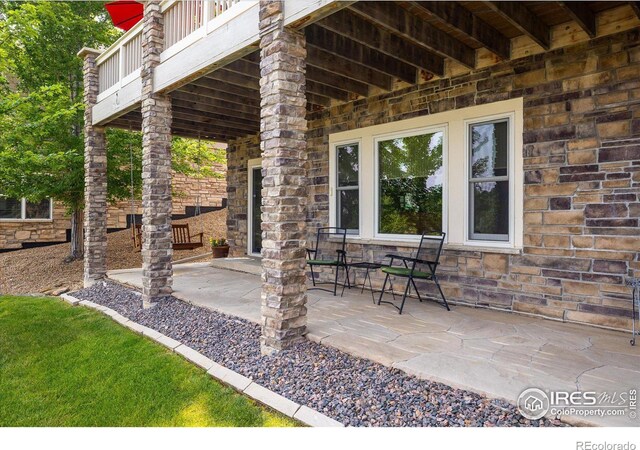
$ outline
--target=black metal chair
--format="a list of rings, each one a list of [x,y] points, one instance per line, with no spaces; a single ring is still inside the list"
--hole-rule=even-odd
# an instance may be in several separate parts
[[[420,280],[433,281],[437,288],[443,301],[443,305],[450,312],[449,306],[440,286],[436,273],[439,264],[439,260],[446,233],[443,233],[439,236],[434,236],[423,234],[415,257],[408,257],[399,255],[389,254],[384,257],[390,258],[390,264],[381,269],[386,275],[382,290],[377,304],[386,303],[391,304],[399,310],[399,314],[402,314],[403,308],[411,286],[413,286],[421,303],[423,299],[414,280]],[[401,303],[399,308],[395,303],[382,300],[384,294],[386,289],[387,282],[389,282],[392,294],[395,301],[395,295],[390,277],[398,277],[407,278],[407,281]],[[394,266],[394,261],[402,261],[403,266]]]
[[[307,248],[307,264],[310,266],[312,281],[314,288],[309,288],[331,292],[335,296],[337,292],[339,269],[342,268],[345,272],[347,285],[350,289],[349,274],[349,269],[346,260],[346,253],[345,249],[346,243],[346,229],[333,227],[318,228],[315,249]],[[327,282],[316,281],[316,276],[313,268],[317,266],[322,267],[334,267],[335,273],[335,277],[333,283],[333,290],[317,287],[316,284],[324,284]]]

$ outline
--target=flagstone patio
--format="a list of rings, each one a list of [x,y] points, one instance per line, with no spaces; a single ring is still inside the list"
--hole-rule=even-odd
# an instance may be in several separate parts
[[[402,316],[390,305],[374,305],[370,292],[351,288],[342,297],[315,290],[308,293],[308,338],[384,365],[394,367],[416,376],[515,402],[522,391],[532,386],[545,390],[594,391],[611,395],[640,387],[640,348],[629,346],[629,334],[569,323],[562,323],[498,311],[453,305],[450,313],[434,302],[407,301]],[[261,284],[258,261],[248,258],[231,258],[213,263],[193,263],[174,266],[174,296],[188,302],[259,323]],[[116,281],[141,288],[141,269],[111,270],[107,276]],[[626,416],[588,418],[584,422],[602,425],[640,426],[640,420]]]

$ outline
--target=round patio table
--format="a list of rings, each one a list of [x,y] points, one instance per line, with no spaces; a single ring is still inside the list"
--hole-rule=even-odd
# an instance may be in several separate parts
[[[380,269],[383,265],[379,263],[365,262],[348,263],[347,265],[350,269],[364,269],[366,270],[362,286],[361,293],[363,293],[366,286],[366,282],[368,281],[371,292],[372,298],[373,303],[376,303],[370,275],[370,271]],[[356,286],[355,270],[354,271],[354,286]],[[343,287],[341,297],[344,293],[345,285],[343,283]]]

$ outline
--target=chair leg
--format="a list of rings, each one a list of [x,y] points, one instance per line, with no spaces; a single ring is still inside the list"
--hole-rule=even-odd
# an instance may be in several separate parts
[[[351,288],[351,282],[349,279],[349,270],[346,265],[345,268],[347,272],[347,281],[346,283],[342,283],[342,292],[340,295],[340,297],[344,297],[344,290],[347,286],[348,284],[350,290]]]
[[[378,302],[377,304],[380,305],[385,291],[387,282],[389,278],[389,274],[386,274],[386,276],[383,285]]]
[[[334,286],[333,295],[336,296],[337,290],[337,285],[339,270],[340,266],[335,266],[335,273]]]
[[[444,305],[449,312],[450,310],[450,309],[447,301],[445,297],[438,281],[437,276],[436,277],[434,273],[433,278],[433,279],[439,291],[444,303]]]
[[[399,314],[402,314],[403,309],[409,290],[411,284],[413,280],[412,277],[409,277],[409,278],[406,285],[402,300],[401,305],[399,309]]]
[[[423,300],[415,283],[415,280],[411,279],[411,281],[418,297],[420,302],[424,301]]]
[[[313,265],[310,265],[310,269],[312,278],[312,282],[313,286],[316,286],[314,273],[313,269]]]

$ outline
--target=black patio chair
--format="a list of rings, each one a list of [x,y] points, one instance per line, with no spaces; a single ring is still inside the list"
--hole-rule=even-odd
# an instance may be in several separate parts
[[[443,301],[443,305],[450,312],[449,306],[440,286],[436,273],[439,264],[439,260],[446,233],[443,233],[439,236],[434,236],[423,234],[415,257],[409,257],[391,254],[384,256],[391,259],[389,265],[381,268],[386,275],[382,290],[377,304],[386,303],[391,304],[399,310],[399,314],[402,314],[403,308],[411,286],[413,286],[421,303],[423,299],[414,280],[420,280],[433,281],[437,288]],[[391,281],[389,276],[407,278],[407,281],[401,303],[399,308],[395,303],[382,300],[384,294],[386,289],[387,282],[389,282],[394,300],[395,300],[395,295]],[[394,266],[394,261],[401,261],[404,266]]]
[[[331,292],[335,296],[337,292],[339,271],[341,267],[345,272],[347,287],[350,288],[349,275],[349,269],[346,260],[346,253],[345,249],[346,241],[346,229],[333,227],[323,227],[318,229],[315,249],[307,248],[307,264],[310,266],[312,281],[314,288],[309,288]],[[317,266],[320,267],[333,267],[335,271],[335,275],[333,283],[333,290],[317,287],[317,284],[324,284],[328,282],[316,281],[316,276],[313,268]]]

